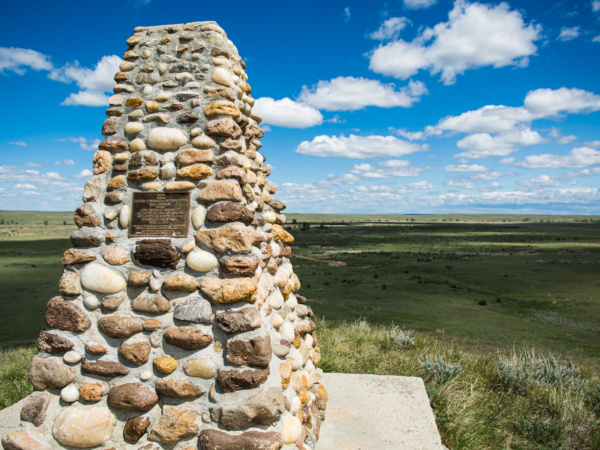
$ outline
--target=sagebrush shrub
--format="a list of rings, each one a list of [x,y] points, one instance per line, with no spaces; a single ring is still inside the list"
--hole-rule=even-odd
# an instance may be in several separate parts
[[[441,355],[431,359],[428,355],[422,361],[421,359],[420,364],[425,373],[426,378],[434,381],[439,385],[440,385],[459,375],[462,371],[462,365],[455,363],[446,363]]]
[[[392,324],[389,331],[385,333],[387,339],[390,343],[402,348],[409,348],[414,346],[415,344],[414,330],[404,330],[397,326]]]

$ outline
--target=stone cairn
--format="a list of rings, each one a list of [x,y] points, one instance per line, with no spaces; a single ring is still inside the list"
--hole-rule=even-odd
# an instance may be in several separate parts
[[[272,197],[276,187],[265,179],[271,173],[259,151],[263,134],[245,72],[245,64],[227,35],[215,22],[197,22],[178,25],[136,28],[120,66],[102,134],[106,136],[93,158],[93,177],[84,185],[83,204],[75,212],[76,231],[70,236],[74,248],[67,250],[60,262],[65,265],[57,296],[48,301],[45,318],[48,327],[37,338],[38,353],[32,360],[29,376],[35,391],[24,403],[19,427],[2,437],[4,449],[91,448],[127,449],[244,449],[315,448],[328,396],[321,383],[320,354],[311,309],[297,292],[301,286],[290,262],[292,236],[283,228],[285,205]]]

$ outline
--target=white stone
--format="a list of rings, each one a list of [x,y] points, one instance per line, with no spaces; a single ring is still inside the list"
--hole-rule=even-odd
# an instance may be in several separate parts
[[[60,393],[60,396],[62,400],[69,403],[73,403],[79,399],[79,390],[76,386],[71,384],[63,388]]]
[[[127,284],[124,278],[114,271],[107,267],[96,263],[90,263],[81,271],[81,282],[84,288],[94,291],[109,294],[113,294],[121,291],[126,288]]]
[[[63,358],[65,362],[73,364],[77,363],[82,360],[82,355],[75,351],[67,351],[63,357]]]
[[[122,106],[124,103],[125,98],[124,96],[120,94],[118,94],[111,96],[109,99],[109,106]]]
[[[77,406],[73,405],[66,408],[58,415],[54,421],[52,432],[55,439],[62,445],[80,448],[86,448],[98,446],[111,438],[117,420],[113,413],[107,408],[103,406]]]
[[[310,349],[313,345],[313,338],[311,334],[306,334],[304,338],[306,344]]]
[[[275,223],[275,222],[277,218],[277,214],[272,211],[266,211],[268,212],[264,212],[263,215],[265,219],[268,223]]]
[[[164,179],[170,179],[174,178],[176,174],[176,170],[175,165],[171,162],[167,162],[162,164],[161,169],[161,178]]]
[[[117,162],[124,162],[128,160],[130,156],[130,152],[126,151],[122,152],[120,152],[114,155],[114,160]]]
[[[183,72],[176,75],[175,78],[178,81],[190,81],[194,80],[194,76],[191,73],[187,72]]]
[[[126,134],[136,134],[141,132],[144,128],[143,124],[138,122],[128,122],[125,126],[124,130]]]
[[[160,280],[156,279],[152,279],[149,284],[150,288],[154,291],[158,291],[161,287],[162,286],[162,282]]]
[[[149,337],[149,340],[152,346],[155,347],[159,347],[161,343],[161,339],[160,334],[156,333],[152,333]]]
[[[84,202],[92,201],[96,200],[101,193],[103,185],[104,185],[102,176],[95,176],[88,180],[85,184],[82,198]]]
[[[153,181],[151,182],[144,183],[139,187],[144,190],[157,190],[161,188],[162,188],[162,182],[158,181]]]
[[[286,319],[291,322],[294,322],[297,318],[296,314],[294,312],[290,312],[286,315]]]
[[[144,141],[140,138],[135,138],[130,142],[129,147],[131,151],[141,151],[146,150],[146,145]]]
[[[292,342],[295,336],[294,327],[290,322],[285,322],[279,329],[282,339],[284,339],[290,342]]]
[[[114,208],[108,208],[105,212],[105,218],[109,220],[110,221],[114,220],[117,216],[118,215]]]
[[[144,87],[143,91],[142,91],[144,95],[148,96],[149,95],[153,92],[153,90],[152,86],[148,85]]]
[[[301,436],[302,430],[302,425],[299,419],[292,415],[284,415],[282,422],[281,436],[284,444],[291,444],[295,443],[297,439]]]
[[[184,88],[187,89],[196,89],[200,88],[200,83],[195,81],[193,81],[185,84]]]
[[[298,305],[296,297],[292,294],[290,294],[287,301],[286,302],[286,306],[291,310],[292,310],[296,309]],[[298,311],[295,312],[298,314]]]
[[[282,324],[283,326],[284,320],[279,314],[274,314],[272,322],[273,326],[273,327],[277,328],[281,327]]]
[[[128,205],[124,205],[121,210],[119,216],[119,222],[121,227],[126,229],[129,227],[130,219],[130,208]]]
[[[145,372],[141,372],[139,376],[140,380],[145,381],[149,380],[152,376],[152,373],[148,371],[143,371]]]
[[[234,77],[232,73],[228,70],[221,67],[217,67],[213,72],[211,78],[213,82],[223,85],[233,87],[235,86]]]
[[[206,215],[206,209],[204,206],[200,205],[194,209],[192,213],[192,223],[195,229],[198,229],[202,227],[204,223]]]
[[[170,162],[174,162],[175,158],[175,153],[165,153],[162,157],[161,161],[164,163]]]
[[[162,75],[163,74],[168,70],[168,66],[164,63],[160,63],[158,66],[159,73]]]
[[[264,157],[259,153],[257,153],[256,158],[255,156],[254,160],[258,165],[262,165],[264,161]],[[251,117],[254,113],[255,115],[254,111],[251,115]]]
[[[279,289],[274,289],[272,293],[269,296],[267,300],[269,305],[274,309],[279,309],[283,306],[284,302],[284,298]]]
[[[197,250],[188,254],[186,260],[186,264],[192,269],[199,272],[207,272],[217,267],[218,265],[218,261],[216,257],[211,253],[201,250]]]
[[[303,359],[302,355],[299,350],[294,347],[291,347],[289,355],[292,359],[292,367],[294,371],[298,370],[302,367],[303,363]]]
[[[294,415],[295,417],[300,411],[302,406],[302,402],[301,402],[299,397],[297,395],[292,398],[290,406],[290,413]]]
[[[129,118],[132,119],[137,119],[143,116],[144,112],[138,109],[139,110],[135,110],[128,115]]]
[[[209,148],[214,146],[215,145],[215,141],[211,138],[205,135],[201,135],[196,137],[192,140],[192,145],[197,148]]]
[[[176,149],[184,145],[189,141],[181,130],[175,128],[157,127],[151,130],[148,136],[147,143],[150,148],[161,150],[171,150]]]
[[[308,359],[307,363],[305,365],[304,369],[310,373],[315,369],[315,367],[311,359]],[[310,384],[312,384],[312,378],[310,377],[309,376]]]
[[[190,135],[191,137],[195,137],[201,135],[203,132],[201,128],[197,127],[195,128],[194,128],[190,131]]]
[[[100,305],[100,301],[96,296],[89,294],[90,295],[85,295],[83,301],[84,304],[88,309],[93,310],[97,309]]]

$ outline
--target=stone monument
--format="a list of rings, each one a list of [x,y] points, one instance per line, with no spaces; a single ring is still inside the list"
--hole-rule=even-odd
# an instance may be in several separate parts
[[[300,284],[290,262],[292,236],[285,229],[284,203],[273,198],[275,186],[266,179],[271,171],[260,151],[263,134],[242,59],[224,31],[213,21],[136,28],[120,66],[102,134],[106,136],[93,158],[93,177],[84,185],[83,204],[74,213],[78,229],[70,236],[73,247],[63,254],[64,272],[59,283],[59,295],[48,301],[45,317],[48,328],[40,333],[29,374],[34,390],[22,409],[20,426],[2,438],[4,449],[92,448],[121,449],[242,449],[315,448],[328,396],[321,383],[320,354],[311,310],[298,292]]]

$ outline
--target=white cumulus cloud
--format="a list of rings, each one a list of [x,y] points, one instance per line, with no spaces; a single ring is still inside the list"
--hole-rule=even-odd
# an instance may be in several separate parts
[[[484,172],[490,170],[486,167],[481,165],[475,164],[467,165],[469,164],[463,164],[459,165],[450,165],[445,167],[444,170],[450,172]]]
[[[404,5],[408,8],[412,9],[427,8],[431,6],[437,2],[437,0],[404,0]]]
[[[75,178],[81,179],[85,178],[89,178],[93,175],[92,171],[88,170],[89,169],[84,169],[79,173],[75,175],[72,176]]]
[[[317,136],[311,141],[302,141],[295,150],[297,153],[314,156],[327,157],[340,157],[356,159],[380,157],[384,156],[391,157],[396,157],[405,155],[420,151],[427,150],[427,146],[416,144],[399,139],[393,136],[382,136],[378,135],[368,136],[351,135],[347,136],[331,136],[323,135]]]
[[[591,3],[592,9],[595,13],[596,12],[600,11],[600,0],[593,0]]]
[[[524,101],[524,107],[536,118],[550,117],[564,113],[576,114],[577,113],[587,113],[600,110],[600,96],[588,91],[582,89],[562,87],[554,90],[544,88],[528,92]]]
[[[471,159],[485,158],[493,156],[505,156],[518,150],[524,146],[536,145],[544,141],[540,134],[528,128],[527,129],[515,130],[507,132],[501,133],[495,136],[485,133],[472,134],[464,138],[457,142],[457,147],[466,150],[453,156],[457,158],[473,158]]]
[[[405,17],[393,17],[388,19],[383,22],[379,29],[369,35],[371,39],[379,40],[398,39],[400,32],[411,22]]]
[[[531,155],[527,156],[523,161],[515,162],[513,158],[509,158],[500,162],[512,164],[519,167],[534,169],[537,168],[553,168],[557,169],[572,168],[578,168],[587,167],[600,164],[600,151],[594,149],[589,147],[578,147],[573,149],[566,155],[557,155],[551,154]]]
[[[470,69],[488,66],[496,67],[515,66],[523,67],[528,65],[528,57],[535,54],[537,48],[534,42],[541,38],[541,26],[533,24],[526,25],[520,12],[510,9],[506,3],[495,5],[487,5],[479,3],[468,3],[464,0],[456,0],[450,13],[448,22],[439,23],[432,28],[426,28],[412,41],[396,40],[377,48],[371,55],[370,68],[375,72],[403,79],[409,78],[420,70],[428,70],[433,74],[441,73],[441,78],[444,84],[454,84],[456,76]]]
[[[22,76],[28,69],[52,71],[53,66],[50,61],[50,57],[39,52],[29,49],[10,47],[0,47],[0,73],[7,71],[11,71]]]
[[[428,92],[424,84],[419,81],[410,81],[408,85],[397,91],[394,84],[384,84],[377,80],[351,77],[340,77],[327,81],[320,81],[310,89],[304,86],[298,99],[320,109],[331,111],[346,111],[357,110],[369,106],[375,106],[387,108],[396,107],[410,107],[414,103],[420,100],[421,96]]]
[[[579,30],[580,26],[575,26],[573,27],[563,27],[560,32],[559,37],[558,35],[557,40],[562,41],[569,41],[574,39],[578,37],[580,33]]]
[[[256,100],[254,108],[262,117],[264,122],[276,126],[291,128],[306,128],[321,124],[323,120],[322,114],[315,108],[304,103],[294,101],[286,97],[280,100],[275,100],[269,97],[263,97]]]

